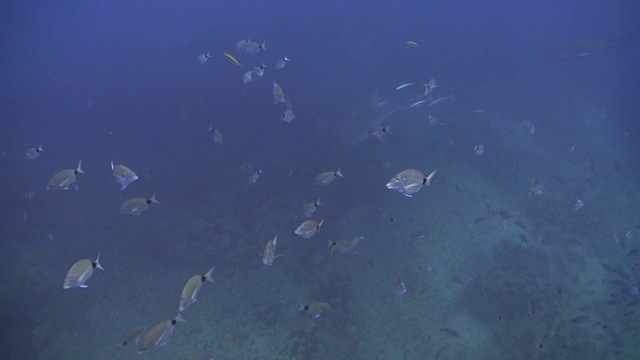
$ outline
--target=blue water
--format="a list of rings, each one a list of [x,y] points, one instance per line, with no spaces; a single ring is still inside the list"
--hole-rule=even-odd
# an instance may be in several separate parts
[[[0,58],[0,155],[1,257],[0,311],[3,358],[10,359],[429,359],[634,359],[639,356],[640,218],[640,156],[637,90],[640,54],[639,7],[634,1],[418,1],[280,2],[140,1],[5,2],[1,5]],[[183,312],[187,322],[177,324],[167,344],[138,355],[135,344],[121,345],[129,331],[175,318],[182,288],[189,278],[214,267],[215,284],[204,283],[197,302]],[[437,173],[432,184],[410,198],[384,188],[391,177],[408,167]],[[66,272],[77,261],[98,256],[105,271],[96,270],[84,289],[61,289]],[[75,168],[81,159],[85,173],[78,175],[77,188],[66,191],[45,191],[48,180],[59,170]],[[311,218],[325,223],[310,241],[293,234],[303,220],[301,206],[320,198],[322,203]],[[118,213],[125,200],[156,194],[159,201],[138,217]],[[110,172],[110,161],[132,168],[141,178],[122,191]],[[297,117],[288,125],[280,121],[285,106],[273,102],[273,80],[280,84]],[[274,266],[263,266],[258,255],[276,233],[279,237]],[[330,250],[328,242],[362,237],[353,255]],[[247,38],[268,46],[256,56],[236,52],[236,42]],[[312,185],[319,172],[340,170],[345,176],[326,186]],[[332,307],[317,318],[297,307],[323,301]],[[265,63],[265,76],[243,86],[243,73]],[[25,160],[26,148],[41,145],[46,149],[36,160]],[[391,126],[381,140],[368,135],[372,125]],[[438,87],[425,98],[423,84],[434,78]],[[215,145],[208,126],[221,130],[223,142]],[[275,61],[285,55],[291,59],[282,70],[275,70]],[[257,184],[246,185],[249,175],[262,168]],[[398,296],[394,287],[402,279],[408,292]],[[198,54],[212,54],[205,64],[196,63]],[[473,150],[480,143],[486,149],[480,157]],[[241,68],[221,53],[235,55]]]

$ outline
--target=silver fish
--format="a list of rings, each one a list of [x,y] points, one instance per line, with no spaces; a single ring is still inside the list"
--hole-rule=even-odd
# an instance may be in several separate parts
[[[281,121],[286,123],[288,124],[292,122],[295,118],[295,115],[292,109],[290,108],[286,110],[285,110],[282,115],[281,117]]]
[[[276,258],[282,256],[282,254],[280,255],[276,255],[276,250],[278,237],[277,234],[274,238],[268,241],[262,254],[262,263],[265,265],[271,266]]]
[[[380,125],[376,125],[369,128],[369,135],[373,138],[380,140],[382,139],[385,134],[391,134],[390,129],[390,125],[384,126]]]
[[[364,236],[360,236],[349,241],[343,240],[329,240],[328,247],[331,247],[331,256],[333,256],[334,251],[338,250],[337,251],[341,253],[347,254],[351,254],[355,255],[356,253],[355,249],[357,245],[360,240],[364,239]]]
[[[251,174],[248,178],[246,183],[248,184],[246,185],[251,185],[256,184],[260,176],[263,172],[262,168],[259,169],[259,170]]]
[[[408,169],[399,173],[389,180],[389,181],[386,185],[387,188],[398,192],[408,197],[412,197],[417,192],[424,186],[430,186],[432,180],[436,172],[436,169],[426,177],[420,170],[414,169]]]
[[[274,80],[273,83],[273,91],[274,99],[276,103],[285,103],[285,97],[284,92],[281,86]]]
[[[27,148],[25,157],[26,157],[27,160],[36,160],[39,156],[41,152],[44,152],[44,150],[40,144],[38,147],[33,147]]]
[[[332,183],[337,177],[344,177],[342,173],[340,168],[336,171],[326,171],[319,174],[315,179],[314,184],[317,185],[328,185]]]
[[[240,53],[251,54],[256,54],[262,51],[267,50],[266,45],[266,41],[261,44],[254,42],[249,39],[245,40],[241,40],[237,42],[236,47],[236,51]]]
[[[135,198],[127,200],[120,208],[120,213],[122,214],[139,215],[148,209],[151,203],[160,204],[156,199],[156,194],[153,194],[150,199],[140,198]]]
[[[314,302],[316,303],[306,304],[300,304],[298,308],[298,311],[305,311],[309,313],[315,318],[317,318],[321,316],[321,314],[327,311],[331,310],[331,305],[325,302]]]
[[[320,198],[319,198],[314,202],[305,204],[302,208],[302,210],[303,216],[307,217],[311,217],[317,209],[322,203],[320,202]]]
[[[206,281],[214,283],[213,277],[214,267],[211,267],[206,274],[202,275],[195,275],[190,278],[185,285],[181,294],[179,305],[179,311],[181,312],[187,307],[192,304],[196,302],[198,294],[201,289],[203,283]]]
[[[46,188],[48,190],[69,190],[76,180],[78,174],[84,174],[82,167],[82,161],[80,161],[76,169],[68,169],[60,171],[57,173],[50,179]]]
[[[222,140],[223,140],[221,131],[219,129],[215,128],[212,126],[210,126],[208,130],[212,137],[214,141],[214,144],[222,144]]]
[[[276,70],[280,70],[284,68],[286,64],[287,61],[291,61],[290,60],[285,54],[285,56],[277,60],[276,59],[275,68]]]
[[[121,164],[115,165],[111,160],[111,167],[113,176],[116,182],[121,185],[121,191],[123,190],[132,183],[138,179],[137,174],[132,170],[126,166]]]
[[[104,270],[99,262],[100,256],[100,252],[94,262],[88,259],[81,260],[77,262],[71,267],[66,276],[63,285],[63,289],[75,288],[77,287],[81,288],[85,288],[89,287],[85,283],[92,275],[95,268],[99,269]]]
[[[307,239],[311,239],[320,229],[323,224],[324,220],[323,218],[320,222],[313,220],[309,220],[305,221],[297,227],[294,233],[302,237]]]
[[[145,334],[139,342],[138,348],[138,352],[141,353],[153,347],[157,347],[165,345],[172,334],[174,330],[175,325],[179,322],[185,322],[186,320],[179,313],[174,319],[161,322],[155,326],[147,332]]]
[[[246,72],[245,72],[243,76],[243,84],[246,85],[252,82],[253,80],[252,73],[254,72],[251,70]]]
[[[407,291],[407,288],[405,284],[400,278],[396,278],[395,281],[395,287],[396,295],[400,296],[404,295]]]
[[[433,93],[434,89],[437,87],[435,79],[431,78],[429,82],[424,84],[425,92],[424,91],[424,96],[427,96]]]
[[[394,90],[400,90],[407,87],[414,85],[416,84],[414,83],[407,83],[403,84],[395,88],[397,89]]]
[[[420,100],[418,101],[417,101],[410,105],[409,108],[414,108],[418,106],[419,106],[427,101],[428,100]]]
[[[199,54],[197,57],[197,63],[203,65],[201,64],[205,64],[211,57],[210,53],[208,52],[204,54]]]
[[[262,65],[256,67],[251,71],[251,75],[252,81],[255,81],[263,77],[265,68],[266,68],[266,65],[262,64]]]

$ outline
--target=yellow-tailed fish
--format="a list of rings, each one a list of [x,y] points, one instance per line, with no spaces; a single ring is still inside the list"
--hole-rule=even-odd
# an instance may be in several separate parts
[[[228,53],[224,52],[222,52],[222,54],[233,62],[240,67],[242,67],[242,66],[238,60],[235,57]]]

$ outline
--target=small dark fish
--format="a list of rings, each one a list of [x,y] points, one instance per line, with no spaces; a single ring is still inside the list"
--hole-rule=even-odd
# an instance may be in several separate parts
[[[519,237],[522,242],[527,243],[528,243],[528,238],[525,236],[527,235],[521,234],[520,233]]]
[[[591,159],[588,158],[583,161],[583,166],[585,170],[590,171],[595,171],[596,169],[595,161]]]
[[[452,277],[453,282],[459,285],[464,287],[465,286],[465,282],[461,279],[454,275]]]
[[[630,280],[630,275],[624,271],[620,270],[618,270],[617,273],[617,275],[626,280]]]
[[[503,219],[510,219],[511,217],[511,215],[505,210],[501,210],[500,209],[499,214]]]
[[[601,263],[601,265],[606,272],[613,274],[617,274],[617,269],[605,263]]]
[[[620,165],[616,160],[612,160],[611,162],[615,171],[617,172],[621,172],[622,170],[622,169]]]
[[[529,302],[529,311],[531,315],[536,315],[537,311],[538,313],[538,308],[536,303],[535,303],[533,299],[530,299]]]
[[[626,289],[628,286],[629,285],[625,282],[621,280],[617,280],[613,279],[615,280],[605,280],[606,283],[618,287],[622,289]]]
[[[526,227],[523,222],[519,220],[515,220],[514,223],[518,228],[522,229],[526,229]]]
[[[445,346],[438,350],[434,356],[434,360],[435,359],[437,360],[442,353],[451,346],[449,345],[445,345]]]
[[[616,345],[621,346],[622,344],[620,341],[617,331],[612,327],[606,324],[599,323],[599,325],[604,335],[611,340],[611,342],[615,344]]]
[[[628,294],[622,293],[613,293],[609,295],[611,298],[607,303],[611,305],[616,305],[625,303],[628,299]]]
[[[459,336],[459,334],[456,330],[449,328],[440,328],[440,330],[452,336]]]
[[[630,275],[624,271],[621,270],[604,263],[600,263],[605,271],[611,274],[616,275],[626,280],[630,280]]]
[[[640,248],[635,248],[631,250],[627,253],[627,256],[636,256],[640,255]]]
[[[573,237],[569,239],[568,238],[567,243],[573,245],[580,246],[582,245],[578,239],[574,237]]]
[[[475,223],[473,224],[477,224],[485,220],[485,218],[483,217],[478,217],[476,218],[475,218],[473,222]]]
[[[456,184],[454,184],[455,189],[457,193],[461,193],[461,191],[458,185]]]
[[[562,295],[563,292],[562,285],[557,279],[555,276],[550,275],[549,277],[549,281],[548,285],[547,285],[552,292],[558,295]]]
[[[588,315],[584,314],[576,316],[572,320],[571,318],[571,322],[575,324],[579,324],[589,320],[590,317]]]
[[[489,216],[495,216],[497,213],[492,207],[490,203],[487,202],[486,205],[486,211]]]

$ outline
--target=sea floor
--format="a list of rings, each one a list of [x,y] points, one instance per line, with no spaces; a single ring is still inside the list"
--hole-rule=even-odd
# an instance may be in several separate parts
[[[505,125],[488,125],[492,112],[467,116],[471,125],[448,120],[448,128],[434,127],[418,119],[426,113],[401,114],[408,125],[393,136],[419,136],[420,131],[432,134],[430,143],[399,148],[393,137],[381,144],[366,142],[355,147],[387,147],[391,166],[380,159],[362,173],[380,173],[370,178],[381,191],[356,203],[346,204],[329,195],[315,217],[325,219],[324,228],[311,241],[294,236],[293,230],[301,220],[293,208],[298,206],[299,196],[249,203],[237,210],[228,205],[245,195],[211,195],[211,204],[198,209],[178,209],[165,204],[151,209],[140,218],[108,221],[85,236],[101,252],[104,271],[96,271],[87,289],[61,290],[65,269],[59,258],[59,245],[46,240],[44,231],[26,230],[17,233],[11,262],[6,264],[7,284],[4,300],[23,298],[14,318],[6,319],[12,334],[18,334],[11,359],[179,359],[192,360],[309,359],[634,359],[640,354],[637,282],[639,257],[626,254],[640,245],[640,198],[638,165],[619,147],[630,143],[622,133],[613,137],[605,131],[608,121],[597,108],[585,108],[580,133],[589,135],[589,141],[555,139],[552,134],[564,125],[549,120],[538,124],[538,132],[531,135],[518,119]],[[215,284],[205,283],[196,303],[184,311],[185,323],[178,323],[167,345],[138,354],[134,345],[121,346],[121,338],[133,329],[175,317],[181,288],[190,276],[203,273],[215,265]],[[384,189],[384,182],[398,167],[413,161],[402,156],[404,150],[426,154],[412,159],[424,171],[439,166],[433,185],[408,198]],[[357,254],[329,253],[328,239],[366,237],[357,245]],[[262,266],[258,253],[275,233],[279,233],[278,257],[273,266]],[[484,122],[485,155],[476,157],[470,137],[461,129],[478,126]],[[300,303],[327,302],[332,308],[317,318],[298,309]],[[407,293],[397,296],[395,289],[397,279],[406,283]],[[342,186],[339,178],[326,193]],[[18,242],[19,235],[32,240]],[[293,207],[281,209],[282,201]],[[540,184],[539,194],[530,194]],[[578,198],[585,206],[576,208]]]

